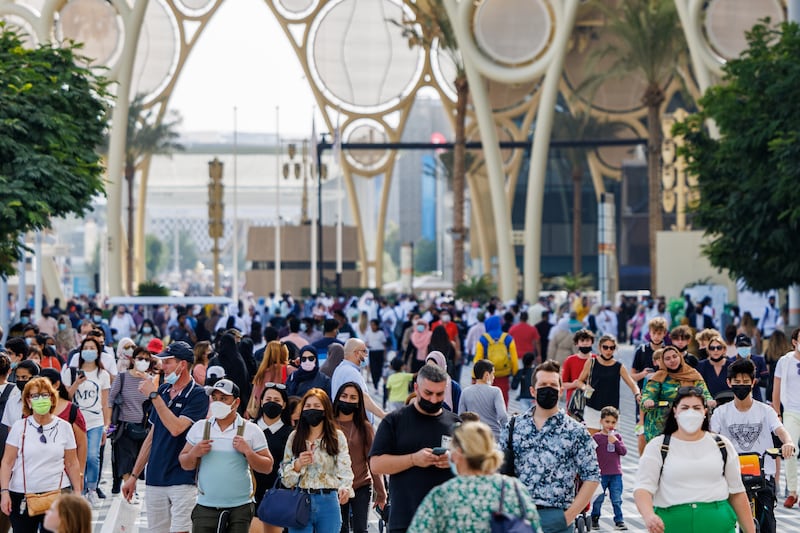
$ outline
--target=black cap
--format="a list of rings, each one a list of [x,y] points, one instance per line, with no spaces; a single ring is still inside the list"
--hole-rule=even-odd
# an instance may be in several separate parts
[[[751,340],[747,335],[743,334],[738,334],[735,339],[735,347],[748,347],[752,346]]]
[[[183,341],[177,341],[170,344],[165,351],[157,355],[158,359],[174,358],[185,361],[190,363],[194,363],[194,354],[189,344]]]

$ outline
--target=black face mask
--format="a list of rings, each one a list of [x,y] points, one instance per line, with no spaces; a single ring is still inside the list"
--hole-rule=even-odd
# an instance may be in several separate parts
[[[16,386],[20,391],[24,391],[23,390],[28,381],[18,381],[16,382]]]
[[[270,419],[277,418],[281,414],[283,410],[283,406],[276,402],[268,402],[262,405],[261,410],[263,415]]]
[[[324,411],[320,409],[306,409],[301,412],[301,419],[305,422],[310,426],[316,426],[320,424],[325,418]]]
[[[536,390],[536,404],[544,409],[552,409],[557,405],[559,394],[559,390],[553,387],[543,387]]]
[[[358,404],[353,402],[338,401],[339,413],[346,415],[350,415],[354,413],[358,410]]]
[[[731,389],[734,395],[740,400],[745,400],[750,393],[752,389],[752,385],[732,385]]]
[[[588,354],[592,351],[592,347],[590,346],[582,346],[578,348],[579,351],[584,354]]]
[[[417,404],[422,411],[426,413],[431,415],[436,414],[441,410],[443,405],[443,401],[437,402],[432,402],[421,397],[422,396],[417,396]]]
[[[712,357],[709,357],[709,360],[716,363],[717,362],[722,361],[725,357],[726,356],[721,356],[716,358]]]
[[[600,357],[605,361],[610,361],[614,359],[614,355],[612,355],[607,357],[601,354]]]

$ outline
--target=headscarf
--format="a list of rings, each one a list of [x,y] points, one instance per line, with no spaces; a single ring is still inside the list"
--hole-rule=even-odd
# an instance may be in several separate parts
[[[417,350],[416,359],[420,361],[424,361],[427,354],[427,348],[429,344],[432,333],[427,322],[422,319],[418,319],[414,325],[414,329],[412,332],[410,340],[413,345]],[[425,330],[422,332],[417,331],[416,327],[421,324],[425,326]]]
[[[335,370],[344,358],[344,348],[341,344],[333,343],[328,347],[327,358],[320,368],[321,372],[331,378]]]
[[[135,350],[136,344],[130,337],[124,337],[119,340],[117,345],[116,354],[117,361],[118,371],[125,371],[131,367],[130,361],[132,353],[127,355],[123,353],[123,347],[129,344],[133,344]]]
[[[308,371],[299,366],[292,374],[290,379],[299,383],[305,381],[313,379],[316,377],[320,370],[319,363],[319,358],[316,349],[309,345],[307,345],[300,350],[301,359],[304,353],[309,352],[315,356],[314,365],[314,370]]]
[[[683,354],[674,347],[668,346],[660,350],[667,350],[674,351],[680,356],[680,365],[677,370],[673,372],[669,372],[665,369],[659,370],[650,377],[650,381],[655,381],[662,384],[668,376],[674,380],[679,382],[681,386],[692,386],[703,379],[700,373],[685,362]],[[662,362],[663,360],[663,352],[662,354]]]
[[[238,351],[235,339],[233,335],[229,333],[225,333],[220,339],[218,349],[218,355],[209,362],[209,366],[219,365],[225,370],[226,379],[233,381],[239,387],[241,397],[249,399],[251,391],[251,386],[246,365]],[[248,402],[242,401],[239,408],[240,414],[243,414]]]
[[[433,360],[440,368],[447,372],[446,357],[439,351],[431,351],[427,356],[425,361]],[[446,382],[445,394],[444,398],[453,411],[457,410],[459,406],[453,406],[452,384],[451,379],[448,374]]]

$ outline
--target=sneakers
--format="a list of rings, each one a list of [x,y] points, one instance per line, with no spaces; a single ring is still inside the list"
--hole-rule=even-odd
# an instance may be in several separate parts
[[[625,524],[624,522],[616,522],[615,525],[614,530],[626,530],[628,529]]]
[[[99,501],[97,496],[95,492],[94,491],[90,491],[85,494],[85,497],[90,507],[94,508],[98,506]]]
[[[789,508],[793,507],[798,501],[798,499],[797,495],[791,494],[785,499],[784,503],[784,507]]]
[[[599,520],[599,516],[591,516],[591,529],[595,530],[599,530],[600,529]]]

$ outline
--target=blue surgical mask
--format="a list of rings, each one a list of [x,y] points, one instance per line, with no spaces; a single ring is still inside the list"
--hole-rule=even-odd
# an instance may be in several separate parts
[[[425,331],[425,326],[423,325],[420,325],[416,326],[417,331],[420,332],[420,333]]]
[[[30,318],[22,316],[24,317],[20,317],[20,323],[24,325],[26,325],[29,323],[29,319]]]
[[[31,337],[25,337],[25,341],[26,345],[31,346],[33,341],[33,338]]]
[[[59,331],[62,331],[66,329],[66,324],[65,324],[61,323],[63,324],[58,324],[58,327]]]
[[[92,320],[96,323],[101,323],[102,321],[102,315],[94,315],[92,318]]]
[[[368,362],[366,358],[360,361],[360,368],[367,368],[368,364]]]
[[[737,352],[740,357],[746,359],[750,357],[751,353],[751,347],[737,347]]]
[[[152,332],[152,328],[149,326],[145,326],[142,328],[142,332],[145,334],[149,334]]]
[[[175,384],[179,378],[179,374],[177,370],[164,377],[164,381],[167,383],[171,385]]]
[[[450,469],[454,476],[458,476],[459,474],[457,470],[456,464],[451,459],[447,462],[449,462]]]
[[[97,360],[98,354],[96,350],[83,350],[81,353],[81,358],[82,358],[84,362],[93,362]]]
[[[307,324],[305,323],[301,323],[299,326],[300,331],[304,332],[307,331]]]

